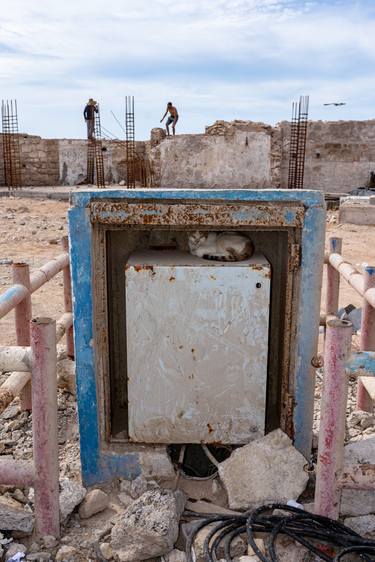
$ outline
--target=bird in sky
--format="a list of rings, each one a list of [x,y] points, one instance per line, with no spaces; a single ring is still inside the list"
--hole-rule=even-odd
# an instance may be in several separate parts
[[[332,102],[330,103],[325,103],[322,105],[327,106],[331,105],[336,106],[341,106],[346,105],[346,102]]]

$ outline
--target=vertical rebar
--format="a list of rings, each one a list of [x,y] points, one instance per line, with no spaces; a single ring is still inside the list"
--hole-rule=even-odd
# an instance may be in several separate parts
[[[125,122],[126,144],[126,157],[127,179],[127,188],[135,188],[135,128],[134,105],[134,96],[125,96]]]
[[[35,495],[34,503],[35,509],[36,531],[38,536],[51,535],[58,538],[60,534],[59,499],[58,435],[57,428],[57,388],[56,365],[56,322],[48,318],[37,318],[31,321],[32,380],[33,430],[33,454],[35,473],[34,491]]]
[[[96,183],[98,188],[105,188],[104,163],[103,159],[103,155],[102,136],[101,131],[100,108],[98,103],[97,108],[98,111],[94,113],[94,149],[95,159],[96,179]]]
[[[15,307],[15,316],[16,338],[17,345],[22,346],[30,346],[30,321],[32,317],[32,311],[30,287],[30,275],[28,263],[14,263],[12,266],[13,284],[24,285],[28,292],[27,296]],[[31,410],[32,406],[31,391],[31,384],[29,381],[20,393],[21,408],[24,410]]]
[[[341,494],[337,482],[342,471],[347,397],[348,389],[348,379],[345,369],[345,364],[349,357],[351,350],[352,324],[348,321],[335,318],[327,321],[324,361],[324,378],[321,402],[321,411],[318,450],[314,511],[318,514],[335,519],[337,519],[339,514]]]
[[[69,265],[63,269],[64,298],[65,313],[72,313],[72,296],[71,283],[70,266],[70,262]],[[67,329],[66,334],[67,355],[72,359],[74,358],[74,349],[73,330],[73,326]],[[69,254],[69,241],[68,236],[64,236],[61,241],[62,246],[63,250]]]
[[[16,188],[20,188],[22,184],[21,179],[21,169],[20,150],[18,128],[18,117],[17,100],[2,100],[1,110],[2,118],[2,131],[3,151],[4,173],[4,181],[9,190]]]
[[[336,315],[339,307],[339,297],[340,277],[340,273],[328,262],[326,271],[327,275],[326,298],[326,316]],[[341,254],[342,250],[342,239],[340,238],[333,237],[329,239],[329,254],[334,253]]]
[[[292,103],[292,116],[290,134],[289,166],[288,175],[288,189],[302,189],[304,181],[304,172],[306,147],[308,116],[309,96],[300,96],[299,103],[295,102]]]

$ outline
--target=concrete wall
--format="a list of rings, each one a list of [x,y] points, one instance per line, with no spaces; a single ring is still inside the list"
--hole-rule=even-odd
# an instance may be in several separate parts
[[[288,122],[283,122],[274,127],[265,124],[246,121],[217,121],[202,134],[194,135],[179,135],[165,139],[165,132],[161,129],[152,129],[151,142],[136,142],[137,166],[136,177],[139,181],[145,174],[149,180],[138,185],[184,188],[246,188],[287,187],[288,173],[290,126]],[[326,192],[347,192],[368,182],[371,171],[375,171],[375,120],[365,121],[309,122],[308,129],[304,188],[322,189]],[[32,186],[55,185],[74,185],[86,181],[87,149],[86,140],[61,139],[43,139],[37,136],[19,135],[20,143],[23,184]],[[124,142],[104,140],[103,152],[106,182],[114,184],[126,179],[126,155]],[[0,184],[4,184],[2,154],[2,142],[0,134]]]

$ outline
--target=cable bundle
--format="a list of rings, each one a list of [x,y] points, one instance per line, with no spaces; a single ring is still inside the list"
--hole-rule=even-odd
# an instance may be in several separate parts
[[[187,562],[195,562],[194,547],[194,542],[198,532],[208,525],[215,524],[206,537],[204,544],[204,554],[206,562],[215,562],[219,559],[218,552],[219,546],[223,547],[225,562],[232,562],[231,551],[231,546],[235,538],[240,535],[246,535],[248,543],[261,562],[278,562],[276,541],[279,534],[286,535],[323,560],[329,562],[344,562],[347,554],[358,553],[359,559],[368,562],[375,562],[375,541],[366,539],[341,523],[328,518],[306,512],[300,509],[281,504],[273,504],[260,507],[252,512],[241,515],[211,515],[204,519],[197,514],[190,512],[188,514],[200,518],[187,540],[186,547]],[[261,552],[255,541],[255,533],[266,533],[265,539],[266,555]],[[276,510],[282,510],[282,514],[272,514]]]

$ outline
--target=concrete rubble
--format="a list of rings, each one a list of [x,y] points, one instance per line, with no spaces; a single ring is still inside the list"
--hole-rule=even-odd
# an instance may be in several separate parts
[[[60,504],[60,513],[62,521],[65,521],[71,514],[75,508],[75,507],[79,505],[84,498],[86,494],[86,489],[78,482],[65,478],[61,480],[60,485],[61,488],[59,500]]]
[[[357,516],[375,513],[375,494],[373,490],[345,489],[342,491],[340,513],[344,516]],[[361,440],[353,442],[345,446],[344,451],[344,470],[348,470],[353,465],[364,463],[375,464],[375,436],[367,435]]]
[[[120,562],[132,562],[136,560],[146,560],[153,557],[164,555],[172,550],[178,536],[178,523],[185,504],[185,497],[181,491],[174,492],[161,490],[147,491],[117,518],[111,533],[111,546]]]
[[[109,505],[109,497],[106,493],[99,489],[95,489],[88,492],[82,502],[79,508],[79,515],[81,519],[86,519],[106,509]]]
[[[305,458],[294,448],[288,436],[278,428],[264,437],[254,441],[247,445],[235,450],[230,457],[219,465],[219,474],[228,495],[229,508],[244,510],[255,508],[267,503],[278,502],[285,503],[291,499],[296,500],[305,489],[308,481],[308,475],[304,469],[306,462]]]
[[[32,532],[34,525],[34,518],[33,513],[29,510],[25,509],[25,506],[19,502],[7,496],[0,496],[0,531],[21,531],[28,534]]]

